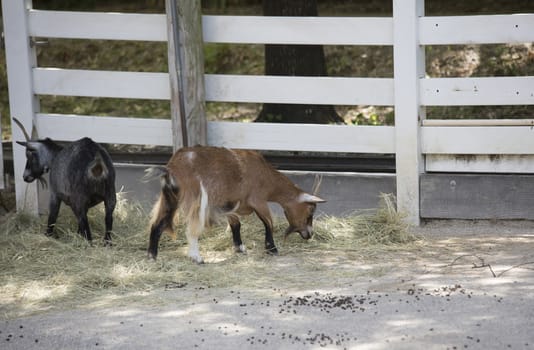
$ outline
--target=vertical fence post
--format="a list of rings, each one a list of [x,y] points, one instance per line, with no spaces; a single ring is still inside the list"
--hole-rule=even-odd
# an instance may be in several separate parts
[[[167,25],[168,37],[168,55],[171,95],[171,113],[173,133],[173,145],[175,150],[181,147],[206,143],[206,134],[207,124],[205,114],[204,65],[201,12],[201,0],[184,1],[176,0],[166,0]]]
[[[394,44],[394,71],[396,154],[397,202],[398,210],[407,214],[407,219],[411,224],[420,225],[420,194],[419,183],[420,175],[424,170],[424,163],[422,159],[420,129],[421,120],[425,117],[425,108],[420,105],[419,90],[419,79],[425,76],[425,61],[424,48],[419,44],[418,25],[418,18],[424,15],[424,0],[393,0]]]
[[[28,28],[28,10],[32,8],[32,0],[22,1],[2,1],[5,41],[5,47],[9,88],[10,116],[19,119],[29,133],[31,133],[35,114],[39,109],[39,102],[33,91],[32,68],[36,67],[36,55],[31,43]],[[38,213],[38,202],[37,187],[35,183],[29,184],[25,183],[22,178],[25,164],[25,149],[14,142],[25,140],[21,131],[12,123],[13,152],[17,210],[24,210],[34,214]]]

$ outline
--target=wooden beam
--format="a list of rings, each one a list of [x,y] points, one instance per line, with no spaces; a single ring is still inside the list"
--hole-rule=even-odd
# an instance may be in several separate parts
[[[29,32],[31,36],[51,38],[90,39],[118,40],[158,41],[162,42],[167,41],[167,30],[165,21],[166,16],[162,14],[107,13],[89,12],[55,11],[41,10],[30,10],[28,14],[29,18]]]
[[[203,18],[203,30],[205,42],[230,43],[273,44],[337,45],[393,45],[393,22],[391,18],[385,17],[362,17],[358,18],[342,17],[297,17],[257,16],[205,16]]]
[[[395,153],[395,127],[389,126],[352,126],[330,125],[294,124],[264,123],[243,123],[221,122],[208,122],[208,144],[222,147],[267,150],[284,150],[330,152],[381,153]]]
[[[171,114],[173,134],[173,143],[175,150],[186,145],[206,144],[206,136],[207,124],[205,112],[204,64],[201,13],[201,0],[186,1],[172,0],[166,0],[166,5],[168,36],[168,53],[171,99]]]
[[[393,78],[320,77],[274,76],[244,75],[206,74],[205,79],[207,101],[236,102],[275,103],[329,104],[340,105],[371,105],[392,106],[394,103]]]
[[[425,45],[477,44],[520,43],[534,42],[534,14],[514,14],[512,15],[488,15],[466,16],[432,16],[420,18],[420,44]]]

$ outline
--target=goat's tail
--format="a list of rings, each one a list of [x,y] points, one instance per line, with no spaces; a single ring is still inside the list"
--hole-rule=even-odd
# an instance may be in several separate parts
[[[145,170],[145,174],[141,181],[146,182],[153,180],[159,177],[161,185],[161,193],[157,202],[152,210],[150,224],[151,227],[160,226],[161,231],[166,233],[174,239],[176,239],[176,234],[173,229],[173,224],[179,204],[179,188],[173,176],[169,173],[167,167],[152,167]]]
[[[89,179],[97,180],[101,180],[102,179],[107,178],[108,174],[109,174],[109,170],[104,161],[100,152],[97,152],[94,158],[91,162],[88,167],[88,175]]]
[[[142,182],[149,182],[156,179],[156,178],[160,178],[160,182],[161,184],[162,190],[168,189],[173,192],[177,192],[178,186],[174,178],[169,172],[167,168],[163,166],[155,166],[146,169],[145,174],[141,179]]]

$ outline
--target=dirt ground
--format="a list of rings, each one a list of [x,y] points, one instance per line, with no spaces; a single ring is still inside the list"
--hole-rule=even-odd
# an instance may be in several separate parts
[[[424,237],[422,244],[405,249],[385,250],[366,257],[349,249],[329,255],[322,253],[319,262],[314,252],[290,253],[264,259],[269,268],[269,278],[260,278],[251,271],[250,275],[242,274],[243,284],[219,287],[190,279],[167,284],[164,288],[140,293],[133,298],[117,295],[106,295],[98,300],[80,300],[78,307],[56,308],[21,317],[5,317],[0,322],[0,342],[2,349],[127,349],[155,348],[164,349],[215,349],[255,348],[272,349],[417,349],[421,348],[434,349],[534,349],[534,222],[492,222],[436,221],[423,226],[418,232]],[[213,256],[210,264],[219,264]]]

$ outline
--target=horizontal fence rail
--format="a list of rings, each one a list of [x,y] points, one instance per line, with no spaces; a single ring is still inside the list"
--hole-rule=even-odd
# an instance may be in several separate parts
[[[207,101],[236,102],[289,103],[304,104],[326,104],[349,105],[367,104],[382,105],[394,105],[393,88],[393,79],[385,78],[352,78],[265,76],[227,75],[205,75],[206,97]]]
[[[351,152],[358,153],[375,153],[386,154],[395,152],[395,136],[394,127],[382,126],[349,126],[296,124],[258,123],[244,123],[210,122],[208,126],[208,143],[233,148],[244,148],[278,150],[311,151]]]
[[[476,44],[522,43],[532,42],[534,35],[534,14],[515,14],[513,15],[491,15],[469,16],[441,17],[423,17],[419,19],[419,40],[421,45]]]
[[[172,146],[172,137],[171,120],[165,119],[132,118],[116,117],[51,114],[40,113],[36,115],[36,127],[39,135],[44,135],[56,140],[73,141],[89,135],[97,142],[116,144],[151,145],[164,146]]]
[[[382,126],[378,127],[370,126],[335,126],[265,123],[242,123],[208,122],[208,143],[233,148],[242,148],[283,150],[322,151],[326,148],[334,152],[357,152],[387,154],[394,153],[394,127]],[[39,113],[36,117],[38,134],[45,135],[54,139],[68,141],[73,141],[88,135],[98,142],[107,143],[172,146],[171,121],[158,119],[50,114]],[[67,136],[63,130],[70,130]]]
[[[313,44],[326,45],[393,45],[393,22],[391,18],[383,17],[359,18],[337,17],[275,17],[253,16],[207,16],[202,16],[204,42],[221,43],[288,44],[309,45]]]
[[[131,40],[142,41],[167,41],[166,14],[137,14],[115,13],[76,12],[64,11],[29,10],[29,32],[31,36],[56,38],[75,39]]]
[[[169,100],[170,96],[169,77],[168,73],[126,72],[111,71],[81,70],[46,68],[36,68],[33,70],[34,84],[34,90],[36,94],[49,95],[78,96],[96,97],[119,98],[150,99]]]
[[[521,126],[481,127],[469,126],[471,127],[422,127],[422,152],[428,154],[517,154],[521,155],[534,154],[534,129],[531,127]]]
[[[494,77],[472,78],[429,78],[420,80],[420,97],[422,105],[444,105],[448,106],[477,105],[523,105],[534,104],[534,77]]]

